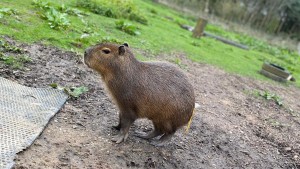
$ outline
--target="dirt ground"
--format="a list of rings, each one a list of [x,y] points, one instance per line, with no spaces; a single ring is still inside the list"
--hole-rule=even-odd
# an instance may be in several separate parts
[[[18,169],[73,168],[93,168],[98,169],[105,168],[181,168],[201,168],[205,169],[214,168],[296,168],[300,168],[300,104],[299,100],[300,92],[299,88],[261,81],[228,73],[210,65],[194,63],[187,59],[181,54],[173,54],[182,59],[182,63],[186,65],[185,71],[195,88],[197,102],[201,107],[197,110],[188,133],[183,128],[178,131],[168,145],[158,148],[150,145],[148,141],[133,136],[133,131],[150,131],[152,127],[151,123],[144,119],[136,121],[131,128],[128,140],[120,144],[116,144],[110,140],[117,133],[111,126],[117,124],[118,118],[118,111],[116,107],[107,96],[99,75],[87,68],[76,54],[37,44],[31,45],[15,44],[27,50],[26,54],[31,57],[33,62],[25,65],[26,71],[12,70],[2,64],[0,71],[1,76],[27,86],[40,87],[47,87],[51,83],[57,83],[63,86],[87,86],[90,90],[77,99],[69,99],[62,109],[54,117],[36,141],[29,148],[18,154],[14,168]],[[269,101],[253,93],[265,90],[275,93],[283,99],[283,107],[278,106],[274,101]],[[165,60],[169,57],[161,55],[157,59]],[[15,42],[8,39],[14,45]]]

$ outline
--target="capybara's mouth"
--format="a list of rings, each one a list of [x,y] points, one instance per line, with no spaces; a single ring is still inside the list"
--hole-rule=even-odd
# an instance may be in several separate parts
[[[89,63],[88,62],[85,58],[85,56],[83,59],[83,63],[89,67]]]
[[[85,65],[88,65],[86,66],[90,67],[89,63],[85,57],[83,59],[83,63],[85,63]]]

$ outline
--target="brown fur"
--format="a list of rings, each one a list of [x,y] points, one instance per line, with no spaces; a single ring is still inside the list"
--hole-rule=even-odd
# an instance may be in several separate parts
[[[195,101],[194,91],[192,85],[188,82],[188,78],[176,67],[171,64],[163,62],[141,62],[136,59],[130,50],[127,44],[119,45],[104,43],[92,47],[86,50],[84,58],[87,65],[101,74],[103,80],[120,110],[119,118],[119,125],[115,128],[120,129],[120,133],[115,140],[118,144],[127,138],[130,125],[138,118],[147,118],[153,121],[155,129],[152,133],[146,136],[140,136],[144,138],[152,138],[160,135],[164,135],[161,139],[161,141],[168,140],[175,132],[178,128],[188,123],[194,109]]]

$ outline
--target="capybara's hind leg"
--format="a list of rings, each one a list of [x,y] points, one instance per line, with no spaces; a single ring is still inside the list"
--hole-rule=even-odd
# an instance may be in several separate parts
[[[152,141],[151,144],[158,147],[164,146],[166,143],[170,142],[173,135],[174,135],[175,131],[170,133],[166,133],[157,141]]]
[[[160,129],[163,127],[160,125],[160,123],[153,122],[154,127],[153,131],[152,131],[148,134],[144,132],[135,132],[135,135],[138,137],[145,139],[151,139],[161,135],[164,134]]]
[[[163,133],[156,129],[153,130],[153,131],[148,134],[147,134],[143,132],[135,132],[135,135],[138,137],[145,139],[150,139],[154,138],[163,134]]]

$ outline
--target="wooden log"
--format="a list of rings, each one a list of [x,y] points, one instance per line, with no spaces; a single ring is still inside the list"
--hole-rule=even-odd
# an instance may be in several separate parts
[[[242,49],[249,50],[249,47],[245,45],[240,44],[226,39],[212,34],[205,32],[204,31],[203,36],[205,36],[210,37],[220,41],[227,44],[237,47]]]
[[[263,65],[261,70],[260,73],[274,80],[282,82],[291,81],[296,81],[296,79],[285,69],[277,65],[271,63],[265,62]]]
[[[259,72],[262,74],[269,78],[270,78],[276,81],[283,82],[287,82],[287,80],[281,77],[271,73],[263,69]]]
[[[264,63],[262,67],[262,69],[278,76],[282,78],[287,79],[290,77],[290,73],[283,68],[273,64],[269,63]]]
[[[202,18],[199,18],[197,22],[197,24],[195,28],[193,30],[193,37],[197,38],[201,38],[199,37],[203,36],[203,34],[205,27],[207,23],[207,20]]]

